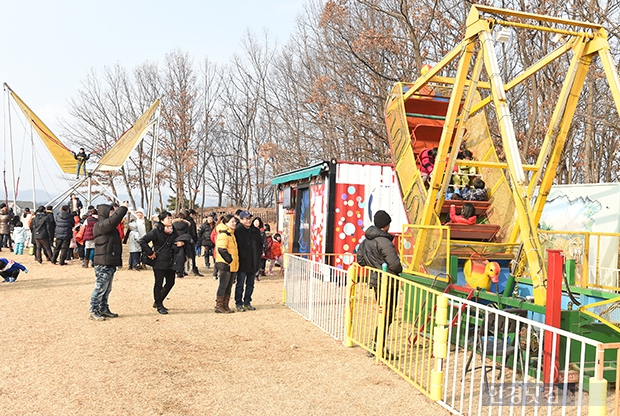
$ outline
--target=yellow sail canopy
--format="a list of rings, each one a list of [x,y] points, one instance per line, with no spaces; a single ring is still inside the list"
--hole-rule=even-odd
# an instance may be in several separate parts
[[[15,101],[22,111],[40,138],[64,173],[71,173],[75,174],[77,166],[77,162],[70,151],[51,131],[42,121],[23,101],[16,93],[9,88],[10,93]]]
[[[127,130],[111,148],[104,155],[100,160],[95,170],[110,171],[114,171],[118,170],[122,167],[129,155],[133,151],[148,132],[154,123],[151,121],[160,103],[159,98],[150,106],[134,124],[131,128]],[[25,103],[20,97],[5,84],[13,98],[28,120],[63,172],[72,174],[76,173],[77,163],[72,153],[51,131],[43,122]]]
[[[107,152],[100,160],[96,170],[107,171],[115,171],[121,168],[130,154],[137,146],[150,129],[154,123],[151,119],[160,103],[158,98],[134,124],[131,128],[124,133],[119,139]]]

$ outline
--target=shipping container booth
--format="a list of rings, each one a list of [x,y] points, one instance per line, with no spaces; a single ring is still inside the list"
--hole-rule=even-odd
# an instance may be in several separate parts
[[[282,235],[283,249],[285,253],[307,253],[309,258],[319,261],[323,261],[337,267],[346,268],[355,261],[355,253],[366,228],[372,224],[374,213],[379,210],[384,210],[391,215],[392,221],[389,233],[399,234],[407,221],[398,184],[393,165],[386,164],[339,161],[331,160],[276,176],[272,182],[276,187],[278,230]]]

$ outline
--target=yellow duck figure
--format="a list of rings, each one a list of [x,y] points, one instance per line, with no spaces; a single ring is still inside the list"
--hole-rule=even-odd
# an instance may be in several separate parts
[[[480,288],[488,290],[490,289],[492,283],[498,283],[499,275],[501,268],[497,262],[490,262],[485,259],[469,259],[464,263],[463,271],[467,284],[474,289]]]

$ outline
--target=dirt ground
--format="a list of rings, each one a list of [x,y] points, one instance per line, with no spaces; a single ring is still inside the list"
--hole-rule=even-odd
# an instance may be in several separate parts
[[[88,320],[89,299],[94,283],[94,270],[82,268],[78,261],[66,266],[56,266],[49,263],[37,264],[32,256],[15,256],[4,249],[0,255],[15,259],[29,268],[29,274],[22,273],[16,283],[0,283],[0,415],[330,415],[343,414],[436,415],[448,413],[386,367],[367,357],[361,348],[347,348],[282,304],[282,276],[266,277],[257,282],[253,303],[257,311],[217,316],[213,311],[217,282],[201,267],[204,276],[179,279],[166,302],[171,314],[162,317],[152,307],[152,272],[121,269],[116,273],[109,308],[121,316],[104,322]]]

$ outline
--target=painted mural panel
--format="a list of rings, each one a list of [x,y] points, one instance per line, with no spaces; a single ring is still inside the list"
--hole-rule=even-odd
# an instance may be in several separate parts
[[[362,184],[354,184],[336,183],[336,190],[335,213],[334,253],[341,254],[350,254],[355,252],[360,240],[364,234],[364,210],[366,206],[366,187]],[[346,265],[345,261],[353,262],[351,256],[337,257],[335,266],[346,268],[350,263]]]
[[[327,199],[325,182],[313,183],[310,188],[310,195],[311,231],[311,253],[325,253],[325,225],[327,222],[326,213]]]
[[[391,233],[401,233],[402,225],[407,223],[406,216],[393,167],[388,165],[370,164],[340,163],[338,167],[336,183],[334,253],[344,253],[345,255],[337,259],[336,266],[345,268],[354,261],[353,253],[355,253],[366,228],[372,225],[374,213],[380,210],[384,210],[392,216]]]
[[[394,168],[390,165],[352,163],[342,164],[338,164],[337,179],[337,184],[355,185],[362,184],[366,187],[363,195],[360,195],[365,213],[362,218],[364,229],[372,224],[374,213],[380,210],[384,210],[389,213],[392,218],[390,233],[400,233],[402,230],[402,225],[408,223],[403,204]]]
[[[282,221],[282,226],[280,227],[282,240],[283,250],[284,253],[290,253],[292,249],[291,244],[294,237],[293,233],[294,229],[293,226],[295,222],[295,217],[293,212],[282,210],[283,214],[281,215]]]
[[[620,232],[620,224],[618,214],[618,208],[620,201],[620,184],[580,184],[578,185],[561,185],[553,186],[547,199],[540,221],[540,228],[544,230],[563,231],[602,232],[615,233]],[[589,242],[589,263],[588,281],[607,286],[618,286],[618,280],[618,237],[602,237],[599,243],[592,237]],[[583,266],[584,254],[586,243],[584,235],[568,234],[544,236],[546,248],[561,249],[568,258],[575,259],[578,266]],[[584,274],[582,267],[577,267],[577,278],[581,279]]]

